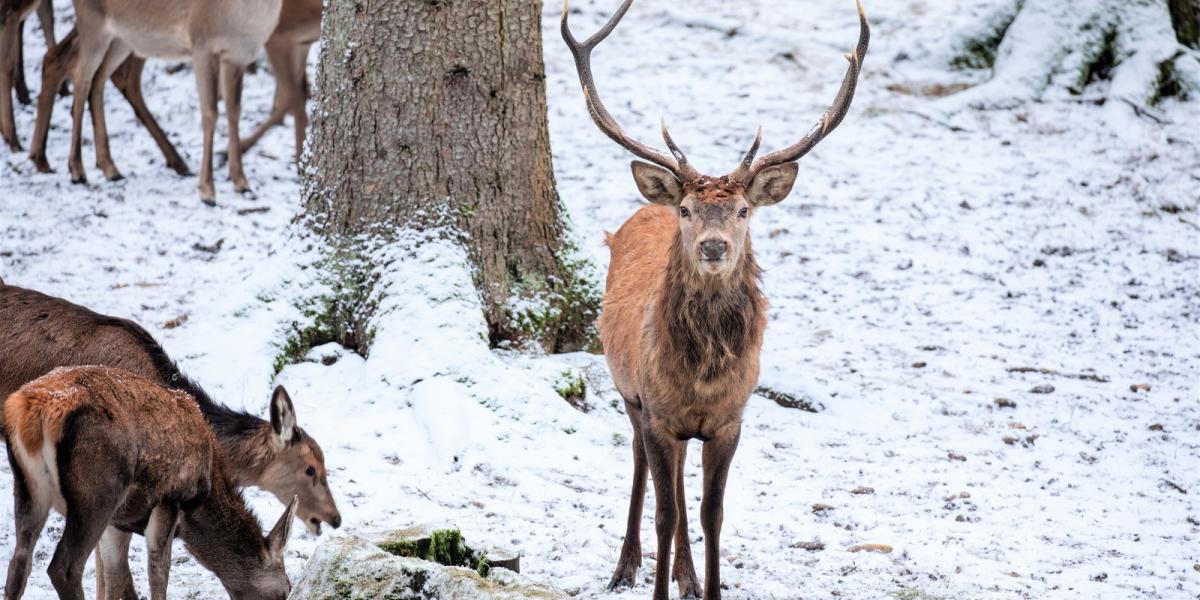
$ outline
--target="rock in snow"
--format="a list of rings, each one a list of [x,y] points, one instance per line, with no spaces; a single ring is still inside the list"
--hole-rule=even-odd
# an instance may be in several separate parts
[[[357,536],[334,537],[319,545],[294,586],[290,600],[363,600],[381,598],[415,600],[452,598],[458,600],[504,599],[509,600],[566,598],[565,594],[545,586],[532,584],[527,578],[503,568],[492,568],[486,579],[468,568],[444,566],[434,562],[412,558],[404,558],[387,553],[371,542]]]

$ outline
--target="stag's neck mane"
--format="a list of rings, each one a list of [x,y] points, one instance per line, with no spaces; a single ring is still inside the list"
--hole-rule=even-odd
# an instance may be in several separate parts
[[[663,296],[658,308],[659,331],[655,337],[659,342],[661,359],[678,362],[672,371],[705,381],[711,381],[738,370],[737,364],[752,353],[757,354],[762,332],[765,300],[759,288],[761,274],[748,238],[742,258],[732,273],[722,277],[701,274],[696,271],[677,234],[670,249],[670,256],[664,280]]]

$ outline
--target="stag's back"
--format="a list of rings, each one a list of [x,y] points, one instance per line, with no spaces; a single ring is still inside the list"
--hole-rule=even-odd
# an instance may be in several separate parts
[[[678,230],[678,224],[672,208],[656,205],[646,205],[638,210],[616,233],[608,238],[611,255],[599,328],[606,357],[617,388],[624,398],[632,400],[641,393],[636,378],[642,352],[647,316],[661,298],[669,256],[669,251]]]

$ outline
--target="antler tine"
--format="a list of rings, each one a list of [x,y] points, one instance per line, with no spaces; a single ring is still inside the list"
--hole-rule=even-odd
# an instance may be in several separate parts
[[[756,136],[754,141],[742,160],[734,171],[730,174],[730,179],[740,182],[752,166],[755,157],[760,147],[762,139],[762,128],[760,125],[757,129]]]
[[[599,129],[611,139],[638,157],[658,165],[670,171],[683,182],[689,182],[699,177],[699,173],[687,163],[686,158],[666,133],[664,125],[664,137],[673,155],[665,154],[627,136],[603,104],[593,78],[590,63],[592,50],[611,34],[632,5],[633,0],[625,0],[617,11],[599,31],[581,43],[575,37],[569,28],[569,0],[565,0],[561,22],[561,34],[573,56],[589,113]]]
[[[768,167],[798,160],[811,150],[840,124],[848,112],[855,93],[863,59],[868,51],[870,35],[869,24],[860,0],[856,0],[860,23],[860,36],[857,44],[851,53],[845,55],[849,65],[838,93],[832,105],[826,110],[821,119],[798,143],[760,157],[745,169],[741,165],[730,175],[746,185],[762,170]]]

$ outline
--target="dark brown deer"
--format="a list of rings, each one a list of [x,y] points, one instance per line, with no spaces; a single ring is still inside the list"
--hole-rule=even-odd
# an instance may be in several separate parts
[[[633,426],[634,478],[625,542],[609,588],[634,584],[641,558],[640,525],[648,466],[653,479],[656,502],[657,563],[653,598],[666,600],[669,575],[677,580],[681,597],[699,597],[700,590],[691,556],[682,481],[687,439],[702,439],[704,472],[701,517],[705,547],[705,599],[720,599],[720,535],[726,479],[740,436],[743,409],[757,382],[762,335],[766,324],[766,300],[759,290],[760,271],[751,247],[748,222],[753,210],[782,201],[790,192],[798,172],[797,161],[840,124],[849,109],[869,40],[869,26],[859,3],[860,36],[836,99],[815,127],[796,144],[756,159],[762,130],[738,167],[726,177],[705,176],[692,167],[663,126],[668,155],[628,137],[602,103],[590,70],[591,53],[616,27],[633,2],[626,0],[599,32],[581,43],[570,32],[566,5],[560,30],[575,59],[588,110],[602,132],[645,162],[633,161],[632,172],[640,193],[653,204],[637,211],[608,241],[612,253],[599,328],[609,368]],[[672,537],[679,548],[671,565]]]
[[[30,148],[30,157],[39,172],[45,173],[52,172],[45,153],[51,119],[58,90],[71,75],[79,56],[78,31],[73,28],[60,42],[49,49],[43,59],[41,88],[38,95],[35,126]],[[131,54],[112,74],[110,79],[129,103],[140,123],[147,129],[165,158],[167,166],[180,175],[190,175],[189,168],[147,107],[142,92],[141,80],[145,59]],[[112,170],[105,172],[106,177],[113,180],[122,178],[114,163],[102,164],[97,163],[98,168]],[[88,109],[93,112],[99,108],[91,104]],[[107,144],[107,140],[96,142]]]
[[[295,150],[295,161],[299,161],[303,149],[308,119],[306,108],[307,92],[306,62],[309,51],[320,35],[322,10],[322,0],[283,0],[279,23],[265,45],[267,57],[275,79],[275,91],[272,110],[268,118],[248,137],[241,140],[241,152],[246,153],[269,129],[281,124],[287,114],[291,114],[294,122]]]
[[[103,365],[127,370],[153,380],[169,388],[182,390],[195,398],[229,461],[228,476],[237,486],[257,486],[274,494],[282,503],[299,496],[296,515],[312,533],[319,533],[323,522],[337,529],[342,520],[329,488],[322,450],[317,442],[298,426],[290,397],[282,387],[276,389],[271,400],[269,422],[214,402],[200,386],[184,375],[150,334],[133,321],[102,315],[62,299],[0,282],[0,348],[0,401],[21,386],[57,367],[76,365]]]
[[[32,552],[51,508],[66,516],[65,527],[47,571],[60,599],[83,600],[82,578],[87,558],[98,545],[107,571],[103,578],[112,582],[128,577],[126,555],[130,532],[145,534],[152,600],[165,600],[171,557],[171,544],[177,532],[193,556],[220,579],[233,599],[285,599],[291,588],[282,560],[297,500],[292,501],[269,535],[263,538],[259,524],[225,472],[224,458],[194,399],[184,392],[169,390],[131,372],[106,367],[91,366],[59,368],[27,384],[6,399],[4,408],[6,442],[14,479],[16,541],[6,583],[5,600],[19,600],[29,577]],[[116,598],[112,590],[104,590],[105,597]]]

